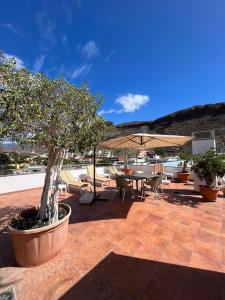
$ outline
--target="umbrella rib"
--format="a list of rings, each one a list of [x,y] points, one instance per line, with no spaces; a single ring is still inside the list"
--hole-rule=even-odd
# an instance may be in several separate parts
[[[112,145],[112,147],[109,148],[115,148],[122,145],[123,144],[128,141],[127,140],[129,140],[127,137],[124,137],[125,138],[125,141],[122,142],[122,143],[119,143],[119,144],[115,145],[114,146]],[[118,143],[118,141],[115,141],[114,143],[117,142]],[[112,144],[113,144],[113,143]]]
[[[172,146],[181,146],[182,144],[173,143],[169,141],[160,139],[158,138],[152,138],[154,139],[162,142],[166,142],[170,144],[172,145],[170,146],[174,145]],[[163,147],[163,146],[162,145],[162,147]]]

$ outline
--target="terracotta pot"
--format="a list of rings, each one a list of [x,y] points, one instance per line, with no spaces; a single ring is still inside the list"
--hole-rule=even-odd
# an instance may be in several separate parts
[[[71,209],[68,205],[60,203],[59,206],[63,206],[69,213],[61,220],[56,223],[50,225],[35,229],[27,230],[18,230],[11,227],[9,221],[8,230],[11,236],[14,252],[15,258],[18,265],[24,267],[28,267],[40,265],[52,259],[62,250],[65,245],[67,239],[68,227],[69,218],[71,213]]]
[[[188,182],[189,181],[189,177],[190,173],[188,173],[178,172],[177,175],[177,179],[181,182]]]
[[[225,196],[225,187],[222,187],[221,190],[223,193],[224,198]]]
[[[122,170],[125,174],[130,175],[132,175],[134,173],[134,169],[132,168],[125,168]]]
[[[215,201],[218,195],[219,189],[213,189],[208,187],[204,185],[201,185],[199,186],[200,192],[202,196],[205,201]]]

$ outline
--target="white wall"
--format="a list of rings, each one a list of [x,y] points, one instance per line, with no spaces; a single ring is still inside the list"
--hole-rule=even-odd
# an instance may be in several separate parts
[[[29,189],[40,187],[42,187],[44,183],[45,173],[36,173],[34,174],[26,174],[18,175],[6,176],[0,177],[0,194]]]
[[[198,140],[193,140],[192,143],[192,152],[194,155],[198,154],[205,153],[210,149],[216,149],[216,144],[215,139],[200,139]]]
[[[30,174],[13,175],[0,177],[0,194],[2,194],[16,191],[20,191],[34,188],[43,187],[44,183],[45,173],[36,173],[32,174],[28,173]],[[79,175],[83,174],[87,174],[87,172],[86,168],[79,168],[81,169],[77,169],[71,170],[71,172],[75,178],[79,178]],[[100,167],[96,169],[99,174],[104,174],[104,167]]]
[[[34,188],[43,187],[44,181],[45,173],[36,173],[32,174],[28,173],[30,174],[15,175],[7,176],[0,177],[0,194],[2,194],[16,191],[20,191]],[[136,170],[142,171],[145,173],[152,174],[152,166],[150,165],[142,165],[138,166],[131,166]],[[78,169],[74,169],[70,171],[75,178],[79,178],[81,174],[82,175],[87,174],[87,172],[86,168],[82,168]],[[176,177],[176,173],[180,170],[180,168],[172,167],[164,167],[165,172],[174,174],[174,177]],[[109,174],[108,168],[106,167],[96,167],[97,174],[101,175],[102,174],[107,173]]]

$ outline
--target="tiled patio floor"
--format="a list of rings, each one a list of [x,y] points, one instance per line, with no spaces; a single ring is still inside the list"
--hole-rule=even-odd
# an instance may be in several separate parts
[[[145,202],[134,202],[128,197],[123,206],[118,197],[107,202],[97,202],[92,206],[79,206],[77,201],[78,195],[70,193],[64,201],[72,206],[72,212],[69,228],[68,242],[63,252],[50,262],[38,267],[28,268],[20,268],[16,266],[9,237],[5,229],[6,222],[16,211],[26,205],[39,203],[41,189],[4,195],[0,197],[0,251],[1,255],[0,266],[0,290],[12,284],[15,289],[18,300],[49,299],[124,299],[225,299],[225,198],[219,197],[215,203],[202,202],[201,198],[192,192],[193,185],[173,184],[165,188],[166,197],[160,200],[159,206],[150,196]],[[106,190],[103,195],[111,199],[112,191]]]

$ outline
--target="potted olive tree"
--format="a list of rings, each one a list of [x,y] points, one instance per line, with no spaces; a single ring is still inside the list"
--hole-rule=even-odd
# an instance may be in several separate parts
[[[68,226],[68,221],[71,211],[70,207],[65,204],[58,204],[58,184],[60,180],[60,173],[65,153],[69,149],[75,151],[82,151],[91,147],[96,144],[104,132],[106,126],[104,120],[97,114],[97,110],[102,101],[101,95],[93,96],[86,85],[76,87],[62,79],[49,79],[42,74],[34,75],[25,69],[16,70],[15,59],[5,59],[3,53],[0,53],[0,141],[9,140],[22,144],[32,144],[45,149],[48,154],[48,161],[44,185],[40,201],[40,207],[24,210],[10,221],[8,228],[12,239],[16,261],[21,266],[39,265],[53,258],[63,247],[66,241]]]
[[[183,161],[182,171],[177,173],[177,179],[181,182],[188,182],[189,180],[190,172],[188,172],[187,167],[188,167],[188,163],[192,160],[192,155],[190,153],[186,153],[184,152],[180,154],[180,157]]]
[[[225,174],[225,162],[222,157],[213,150],[209,150],[206,154],[200,155],[199,155],[195,158],[195,162],[193,166],[192,165],[192,170],[196,173],[200,180],[204,180],[206,184],[204,185],[200,185],[199,187],[203,198],[207,201],[215,201],[218,195],[219,190],[215,185],[215,180],[217,176],[222,178]]]

